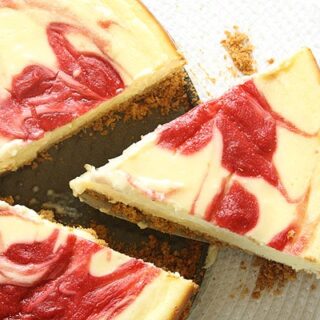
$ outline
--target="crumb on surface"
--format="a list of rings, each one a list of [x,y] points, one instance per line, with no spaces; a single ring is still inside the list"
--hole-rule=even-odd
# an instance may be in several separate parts
[[[39,203],[39,200],[36,198],[34,197],[30,199],[28,203],[29,206],[31,207]]]
[[[35,160],[31,161],[31,163],[30,164],[32,169],[36,169],[39,165],[41,163],[45,161],[52,161],[53,159],[49,152],[47,151],[43,151],[41,152],[40,152]]]
[[[237,68],[233,66],[229,66],[231,67],[227,67],[228,70],[233,77],[237,77],[239,76],[239,72]]]
[[[269,58],[267,61],[267,63],[271,65],[272,64],[276,61],[275,60],[274,58]]]
[[[7,196],[3,197],[0,197],[0,200],[5,202],[9,204],[10,205],[14,205],[15,202],[13,197],[11,196]]]
[[[39,216],[40,214],[41,218],[46,219],[52,222],[56,222],[54,212],[51,210],[46,209],[41,209],[39,212]]]
[[[258,300],[256,299],[260,299],[261,295],[261,291],[253,291],[251,295],[252,298]]]
[[[296,273],[291,267],[278,263],[271,261],[266,260],[262,258],[256,257],[253,265],[260,268],[256,282],[255,287],[252,294],[252,298],[256,299],[260,298],[261,294],[264,290],[272,291],[273,294],[278,295],[282,293],[282,290],[287,282],[296,279]]]
[[[251,43],[249,38],[247,34],[240,32],[238,26],[234,26],[231,32],[226,30],[225,33],[226,38],[221,41],[222,46],[223,46],[231,58],[235,67],[236,67],[238,71],[245,75],[250,75],[256,72],[257,70],[256,66],[256,62],[253,56],[253,51],[254,47]],[[231,73],[235,76],[235,72]]]
[[[243,287],[241,291],[240,296],[242,298],[246,297],[249,293],[249,288],[245,286],[246,287]]]
[[[201,66],[203,65],[199,63],[198,65],[200,69],[204,72],[205,75],[207,80],[211,82],[211,84],[215,85],[217,80],[216,79],[215,77],[210,74],[209,73],[204,66]]]
[[[315,283],[313,283],[310,288],[311,290],[315,290],[317,288],[317,284]]]
[[[241,261],[240,265],[240,269],[245,270],[247,269],[247,266],[245,261]]]

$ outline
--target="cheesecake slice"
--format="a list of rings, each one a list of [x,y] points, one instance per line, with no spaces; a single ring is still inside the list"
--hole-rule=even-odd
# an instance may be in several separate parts
[[[15,169],[35,158],[38,152],[71,135],[84,126],[110,111],[122,111],[132,98],[154,88],[163,80],[171,77],[182,69],[184,61],[163,29],[142,4],[137,0],[58,0],[54,1],[22,0],[0,1],[0,146],[0,173]]]
[[[270,71],[256,76],[231,89],[218,99],[202,104],[175,120],[158,128],[124,151],[122,155],[101,168],[87,167],[88,172],[70,182],[75,196],[106,213],[118,216],[136,223],[169,232],[182,234],[208,242],[222,241],[252,253],[290,266],[297,270],[304,270],[320,274],[320,167],[319,154],[320,104],[320,75],[318,67],[310,49],[303,49],[289,59]]]
[[[183,279],[179,275],[166,272],[140,260],[134,259],[114,251],[107,247],[100,244],[94,236],[84,230],[64,227],[41,218],[33,211],[23,206],[10,206],[1,200],[0,205],[0,319],[69,319],[85,320],[89,319],[122,320],[134,319],[145,320],[164,320],[179,319],[191,296],[195,293],[196,285],[191,281]]]

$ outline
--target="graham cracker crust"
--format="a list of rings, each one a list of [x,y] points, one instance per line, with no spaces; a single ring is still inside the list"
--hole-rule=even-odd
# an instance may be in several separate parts
[[[108,134],[108,130],[112,130],[118,121],[141,120],[155,110],[159,110],[161,115],[166,115],[171,111],[177,110],[181,106],[190,104],[190,97],[187,93],[188,76],[184,69],[180,69],[155,85],[149,88],[139,95],[117,106],[116,110],[111,110],[104,116],[88,126],[87,127],[104,135]],[[196,105],[198,98],[195,94],[197,100],[194,103],[192,100],[192,105]]]
[[[146,226],[159,231],[166,233],[173,234],[184,237],[199,241],[206,242],[213,244],[219,245],[222,243],[215,238],[205,233],[189,229],[188,227],[181,225],[177,223],[168,221],[163,218],[144,213],[144,212],[134,207],[117,202],[115,203],[110,203],[108,198],[106,196],[96,192],[92,190],[87,190],[79,196],[88,204],[93,207],[97,209],[103,209],[107,210],[109,214],[114,216],[131,222],[141,226]]]

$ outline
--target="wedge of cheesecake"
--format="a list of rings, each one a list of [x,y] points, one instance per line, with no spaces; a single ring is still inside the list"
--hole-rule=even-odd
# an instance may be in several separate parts
[[[320,274],[320,167],[319,154],[320,104],[320,72],[310,49],[303,49],[271,71],[258,75],[233,88],[217,99],[201,105],[173,121],[160,127],[123,152],[121,156],[112,160],[106,165],[98,169],[88,166],[88,172],[72,181],[71,186],[75,196],[106,213],[116,215],[145,227],[157,228],[167,232],[179,233],[208,242],[219,240],[266,258],[289,265],[297,270],[304,270]]]
[[[164,320],[179,319],[191,296],[195,293],[196,285],[191,281],[185,280],[176,274],[171,274],[142,261],[128,257],[100,244],[94,236],[84,230],[64,227],[40,218],[34,211],[22,206],[10,206],[1,200],[0,205],[0,319],[71,319],[83,319],[126,320],[131,319],[148,320]]]
[[[16,169],[21,165],[35,158],[38,152],[63,139],[111,110],[118,111],[134,96],[144,93],[147,89],[154,88],[160,82],[181,70],[184,60],[159,24],[138,0],[59,0],[55,1],[21,0],[0,1],[0,71],[0,173]]]

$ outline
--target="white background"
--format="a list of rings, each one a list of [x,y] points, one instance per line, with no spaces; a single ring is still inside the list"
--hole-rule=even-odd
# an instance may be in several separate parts
[[[299,48],[307,46],[311,48],[320,62],[320,1],[242,0],[219,1],[215,0],[145,0],[143,1],[173,37],[178,47],[184,54],[188,61],[187,69],[197,89],[202,100],[219,95],[227,88],[241,79],[234,79],[226,68],[231,65],[230,60],[224,60],[225,50],[221,47],[220,42],[224,37],[224,30],[231,30],[233,25],[238,25],[240,29],[248,34],[255,47],[254,54],[258,64],[258,70],[262,71],[267,65],[267,59],[275,58],[276,62],[287,57]],[[250,293],[243,296],[241,291],[248,286],[250,292],[254,287],[257,271],[252,265],[252,257],[233,249],[225,249],[220,252],[217,260],[213,267],[207,272],[203,286],[190,319],[195,320],[240,320],[257,320],[264,319],[299,320],[320,319],[320,283],[313,277],[300,273],[296,281],[288,283],[284,290],[282,295],[278,296],[265,292],[259,300],[250,299]],[[241,270],[240,265],[241,261],[245,261],[248,266],[248,270]],[[318,287],[314,290],[309,289],[314,282]],[[214,77],[217,81],[214,85],[209,77]],[[229,297],[234,294],[234,298]]]

